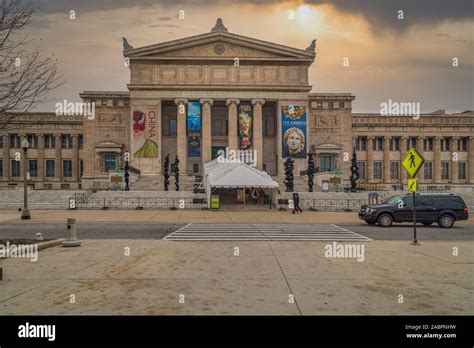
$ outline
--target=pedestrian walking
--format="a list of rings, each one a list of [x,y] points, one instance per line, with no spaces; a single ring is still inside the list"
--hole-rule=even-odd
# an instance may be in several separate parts
[[[299,201],[300,199],[298,193],[293,193],[293,212],[291,213],[295,214],[295,212],[298,212],[302,213],[302,210],[299,205]]]

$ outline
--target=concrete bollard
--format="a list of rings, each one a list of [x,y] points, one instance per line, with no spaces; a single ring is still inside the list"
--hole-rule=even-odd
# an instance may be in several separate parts
[[[76,247],[81,245],[81,242],[77,239],[76,232],[76,219],[74,218],[68,218],[67,221],[67,225],[66,240],[62,242],[62,246],[65,247]]]

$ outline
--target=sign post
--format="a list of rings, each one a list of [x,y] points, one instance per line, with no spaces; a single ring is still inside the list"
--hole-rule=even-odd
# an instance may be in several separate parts
[[[416,194],[418,187],[418,182],[416,176],[418,172],[426,160],[418,153],[414,147],[411,147],[403,161],[403,165],[406,170],[411,177],[408,180],[408,188],[413,194],[412,205],[413,203],[413,221],[414,237],[412,245],[419,245],[417,240],[416,227]]]

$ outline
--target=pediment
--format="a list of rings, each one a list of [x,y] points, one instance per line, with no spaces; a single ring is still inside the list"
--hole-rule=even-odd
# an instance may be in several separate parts
[[[255,60],[277,60],[305,61],[310,63],[314,61],[315,53],[309,50],[303,50],[265,41],[239,35],[231,33],[219,31],[204,34],[134,49],[125,49],[124,54],[128,58],[135,60],[184,59],[196,59],[227,60],[230,58],[241,58]]]
[[[318,144],[315,146],[317,150],[339,150],[343,147],[342,146],[341,144],[327,142],[327,143]]]

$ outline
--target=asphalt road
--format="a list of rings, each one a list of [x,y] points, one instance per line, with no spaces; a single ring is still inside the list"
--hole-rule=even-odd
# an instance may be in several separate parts
[[[339,225],[342,227],[372,239],[375,240],[413,240],[413,223],[394,224],[388,228],[380,227],[376,225],[370,225],[363,223],[350,225],[352,224]],[[426,240],[474,240],[474,225],[455,225],[449,229],[440,228],[436,223],[430,226],[425,226],[418,224],[417,227],[417,238],[419,241]]]
[[[84,224],[77,224],[77,234],[79,239],[161,239],[176,230],[184,226],[180,224],[146,224],[124,223],[119,224],[101,223],[88,223]],[[28,224],[7,224],[0,224],[0,239],[5,238],[34,238],[39,231],[45,239],[65,238],[66,225],[62,223]],[[413,227],[409,224],[395,224],[389,228],[384,228],[376,226],[372,226],[361,223],[362,224],[341,224],[340,226],[354,232],[375,240],[412,240],[413,236]],[[417,234],[418,240],[474,240],[474,225],[456,225],[450,229],[443,229],[435,225],[427,227],[418,224],[417,229]]]
[[[92,223],[88,224],[77,224],[76,231],[79,239],[161,239],[184,225],[179,224],[145,224],[123,223],[119,224],[101,223]],[[43,224],[0,224],[0,239],[5,238],[34,238],[37,232],[42,234],[44,239],[48,239],[65,238],[66,230],[66,224],[62,223],[47,223]]]

